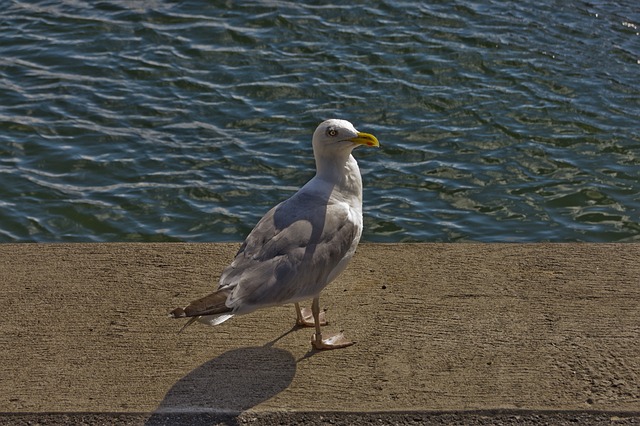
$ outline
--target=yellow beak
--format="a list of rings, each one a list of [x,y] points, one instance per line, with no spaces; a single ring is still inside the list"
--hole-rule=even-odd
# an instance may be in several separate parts
[[[366,145],[372,147],[380,147],[379,142],[376,137],[371,134],[360,132],[358,132],[357,136],[348,140],[356,144],[362,145]]]

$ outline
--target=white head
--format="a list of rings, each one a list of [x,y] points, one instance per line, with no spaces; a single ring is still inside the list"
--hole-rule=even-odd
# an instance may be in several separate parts
[[[346,152],[350,153],[354,148],[360,145],[373,146],[378,147],[379,143],[375,136],[367,133],[358,132],[352,124],[346,120],[336,119],[331,119],[323,122],[317,127],[313,135],[312,144],[316,155],[328,152],[338,153],[339,152]]]
[[[320,175],[326,172],[334,174],[339,170],[343,169],[353,149],[361,145],[378,147],[379,143],[376,137],[367,133],[358,132],[352,124],[346,120],[334,119],[330,119],[321,123],[314,132],[312,141],[317,170]]]

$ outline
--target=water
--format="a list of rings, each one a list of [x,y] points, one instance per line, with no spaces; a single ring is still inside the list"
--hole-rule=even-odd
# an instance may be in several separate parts
[[[320,2],[85,2],[48,2],[14,1],[4,6],[0,26],[0,241],[240,241],[271,206],[290,195],[314,174],[310,137],[316,125],[326,118],[339,117],[352,121],[359,130],[376,134],[383,146],[378,150],[362,148],[354,151],[364,175],[365,241],[640,241],[640,8],[635,0],[611,2],[552,1],[526,2],[476,1],[411,2],[368,1],[331,5]]]

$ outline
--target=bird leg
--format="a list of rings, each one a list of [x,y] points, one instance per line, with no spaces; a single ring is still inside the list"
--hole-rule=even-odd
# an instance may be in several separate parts
[[[295,305],[297,319],[296,320],[296,325],[300,326],[309,327],[314,327],[315,323],[311,309],[307,308],[300,308],[300,304],[296,302]],[[329,323],[326,319],[325,312],[321,311],[319,314],[320,325],[326,325]]]
[[[312,307],[312,312],[314,319],[316,332],[312,338],[312,346],[316,349],[323,350],[343,348],[354,344],[355,343],[347,340],[342,332],[325,335],[325,337],[322,336],[320,325],[320,318],[319,297],[313,298]]]

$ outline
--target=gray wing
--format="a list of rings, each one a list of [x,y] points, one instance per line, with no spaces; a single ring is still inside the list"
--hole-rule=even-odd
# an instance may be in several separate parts
[[[344,203],[329,203],[320,196],[303,192],[297,194],[270,210],[258,223],[246,239],[231,265],[224,270],[220,282],[220,287],[232,286],[233,290],[226,305],[234,308],[234,313],[244,313],[262,307],[310,298],[318,294],[336,274],[330,274],[346,256],[352,255],[361,233],[361,221],[354,217],[355,212]]]

